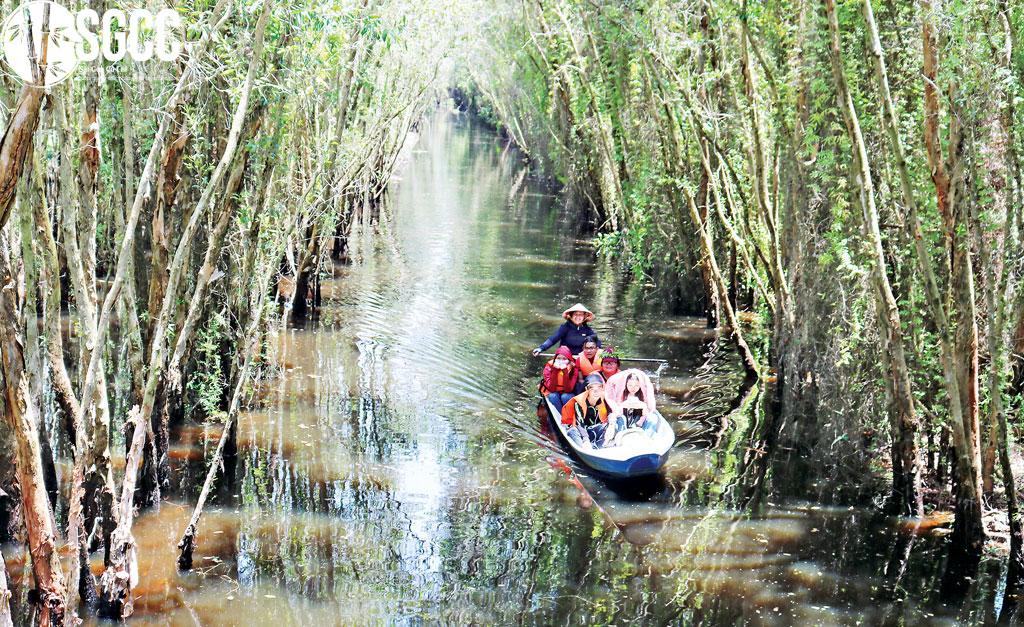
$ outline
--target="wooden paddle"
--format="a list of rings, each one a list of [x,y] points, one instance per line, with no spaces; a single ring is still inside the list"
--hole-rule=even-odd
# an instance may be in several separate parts
[[[623,357],[619,361],[643,362],[650,363],[668,364],[669,363],[666,359],[651,358]],[[556,354],[548,353],[540,353],[536,356],[540,357],[553,358]]]

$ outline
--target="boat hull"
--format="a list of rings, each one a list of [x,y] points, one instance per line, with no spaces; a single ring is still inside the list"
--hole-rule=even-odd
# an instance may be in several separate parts
[[[562,423],[560,415],[546,397],[542,397],[552,429],[557,434],[563,446],[585,465],[593,470],[610,477],[622,479],[646,477],[658,474],[667,460],[671,445],[674,440],[674,434],[670,435],[671,427],[659,416],[659,434],[651,440],[651,450],[628,456],[610,455],[619,452],[613,447],[606,449],[585,449],[578,446],[568,437],[565,427]]]

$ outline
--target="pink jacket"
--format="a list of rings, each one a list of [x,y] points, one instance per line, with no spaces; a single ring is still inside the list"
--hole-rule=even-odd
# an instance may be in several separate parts
[[[655,394],[653,386],[648,376],[639,369],[628,369],[617,373],[608,379],[605,386],[606,399],[615,416],[621,414],[621,407],[626,391],[626,380],[630,374],[636,374],[640,380],[641,387],[648,410],[652,412],[655,410]]]

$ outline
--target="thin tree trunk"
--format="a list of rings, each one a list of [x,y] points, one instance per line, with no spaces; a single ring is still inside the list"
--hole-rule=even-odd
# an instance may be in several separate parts
[[[70,542],[83,541],[84,529],[90,525],[84,516],[80,526],[77,517],[80,511],[88,513],[91,519],[101,518],[105,529],[113,529],[112,501],[115,488],[110,463],[109,438],[110,415],[105,377],[100,377],[92,392],[89,404],[79,397],[79,414],[72,419],[73,424],[82,426],[83,441],[75,435],[75,457],[72,478],[69,525],[82,527],[69,535]],[[70,150],[76,145],[62,97],[54,101],[54,120],[63,138],[58,174],[59,196],[58,201],[62,209],[63,240],[68,271],[74,291],[83,333],[81,348],[81,363],[83,367],[92,360],[95,352],[99,368],[103,368],[103,358],[96,321],[95,274],[87,275],[77,233],[79,204],[72,194],[77,188],[72,168],[73,157]],[[72,569],[76,565],[77,553],[72,553]],[[73,583],[77,570],[70,576]]]
[[[63,347],[61,327],[61,286],[57,278],[60,273],[56,247],[45,194],[41,192],[41,202],[33,204],[34,221],[40,244],[42,268],[40,276],[40,286],[47,351],[52,381],[58,403],[69,425],[68,433],[74,444],[74,461],[69,499],[67,543],[70,555],[67,595],[66,620],[73,623],[78,619],[76,609],[80,596],[87,604],[95,598],[94,584],[88,569],[88,553],[85,544],[85,528],[83,515],[84,485],[84,473],[89,447],[89,439],[63,358]],[[42,160],[36,160],[33,173],[39,190],[43,191]]]
[[[41,260],[40,287],[47,354],[56,400],[67,421],[74,431],[68,431],[72,440],[80,426],[72,424],[80,412],[78,399],[75,395],[72,383],[65,364],[61,323],[61,300],[60,269],[56,243],[54,237],[42,181],[42,161],[38,160],[34,168],[34,175],[43,201],[32,206],[36,232],[40,241]]]
[[[126,420],[126,424],[134,427],[126,461],[125,471],[117,513],[118,523],[111,536],[109,564],[100,579],[101,595],[99,599],[98,613],[102,617],[118,620],[130,616],[133,611],[133,597],[131,591],[137,584],[139,577],[137,566],[135,541],[131,530],[134,514],[134,495],[136,482],[146,439],[146,420],[140,413],[137,407],[133,407]]]
[[[39,122],[40,107],[44,94],[44,90],[31,84],[26,84],[23,88],[16,105],[10,116],[3,136],[0,140],[0,229],[7,223],[16,194],[17,185],[24,167],[26,157],[31,147],[32,139]]]
[[[40,626],[59,625],[63,622],[65,609],[64,578],[55,545],[55,533],[52,513],[45,488],[38,431],[39,413],[35,402],[30,396],[16,306],[17,290],[15,280],[8,265],[8,252],[5,243],[0,245],[0,350],[6,408],[5,417],[14,435],[17,457],[17,475],[21,493],[22,514],[27,532],[33,572],[40,605]]]
[[[270,12],[270,0],[264,0],[262,12],[257,25],[249,68],[240,98],[235,110],[224,151],[208,182],[200,199],[183,231],[173,259],[159,318],[154,321],[152,348],[141,410],[134,411],[132,442],[122,488],[118,526],[111,540],[111,562],[101,578],[101,607],[104,614],[113,617],[127,617],[133,612],[131,591],[137,581],[137,562],[132,534],[135,483],[146,440],[146,434],[153,411],[158,381],[163,370],[167,328],[180,282],[187,263],[184,254],[210,202],[234,156],[243,125],[256,70],[262,56],[263,38]],[[151,160],[147,165],[148,170],[152,164]]]
[[[862,212],[864,234],[870,244],[872,261],[871,274],[877,316],[885,346],[884,351],[888,364],[888,374],[893,395],[892,421],[893,503],[903,515],[920,516],[924,512],[920,483],[921,470],[916,438],[918,426],[908,367],[904,352],[900,313],[887,276],[885,256],[880,232],[873,179],[858,116],[854,107],[844,73],[840,48],[839,29],[834,0],[824,0],[830,31],[830,53],[838,106],[842,113],[849,138],[853,146],[854,179]]]
[[[153,212],[152,225],[152,252],[150,281],[148,295],[148,320],[153,321],[158,315],[167,284],[169,253],[169,238],[167,230],[167,214],[175,204],[180,182],[180,170],[183,163],[184,151],[191,136],[184,126],[184,105],[177,107],[173,127],[177,135],[169,144],[161,167],[156,186],[156,199]],[[152,332],[146,332],[145,353],[149,354],[151,349]]]
[[[1002,368],[1008,367],[1003,351],[1003,325],[1014,304],[1020,305],[1013,291],[1021,289],[1009,272],[1013,262],[1012,256],[1019,250],[1020,243],[1021,212],[1020,203],[1022,194],[1019,163],[1014,136],[1014,100],[1019,91],[1011,87],[1004,96],[1004,105],[1000,116],[1001,130],[1006,140],[1006,157],[1007,171],[1004,202],[1008,214],[1003,226],[1005,253],[1002,278],[1005,291],[992,290],[1000,301],[997,318],[998,338],[995,330],[990,330],[990,350],[993,361],[993,379],[990,402],[990,412],[996,432],[996,448],[1007,504],[1007,515],[1010,533],[1010,549],[1008,560],[1006,589],[1004,593],[1004,609],[1020,603],[1024,596],[1024,522],[1020,510],[1016,481],[1012,464],[1008,423],[1002,403],[1002,372],[996,369],[997,356]],[[1012,71],[1015,40],[1011,24],[1008,2],[1001,0],[999,18],[1005,42],[1000,61],[1005,70]],[[1000,621],[1009,622],[1009,612],[1000,611]],[[1014,358],[1014,342],[1010,342],[1009,358]],[[1024,308],[1020,308],[1020,317],[1024,321]]]
[[[950,325],[934,268],[925,245],[926,240],[921,224],[917,203],[898,131],[899,125],[890,93],[883,51],[869,0],[864,0],[863,8],[870,38],[871,52],[874,60],[875,72],[883,107],[883,125],[893,153],[907,215],[906,225],[915,248],[917,263],[924,279],[925,297],[939,337],[945,387],[950,403],[950,414],[955,453],[962,461],[956,465],[964,474],[955,483],[965,486],[959,490],[957,525],[980,529],[981,513],[979,494],[970,495],[971,487],[977,485],[970,477],[970,467],[969,435],[964,429],[963,406],[957,399],[961,398],[955,353],[950,331]],[[944,179],[944,172],[937,175],[940,181]]]
[[[101,346],[105,341],[110,329],[110,317],[125,280],[131,255],[134,255],[134,239],[142,207],[149,195],[156,162],[161,154],[171,116],[162,116],[139,181],[135,196],[125,226],[125,233],[119,250],[116,271],[105,298],[99,319],[97,345]],[[195,44],[188,63],[165,106],[169,110],[173,110],[190,95],[194,85],[193,75],[199,59],[204,53],[211,40],[211,33],[215,32],[226,19],[227,0],[219,0],[211,14],[211,27]],[[99,351],[94,351],[85,372],[81,397],[84,412],[96,385],[96,378],[102,374],[98,369]]]
[[[125,328],[124,334],[128,336],[127,347],[131,378],[129,397],[129,405],[141,403],[144,352],[145,348],[142,327],[139,319],[137,303],[136,260],[135,255],[131,255],[128,259],[123,291],[124,295],[119,307]],[[132,124],[133,111],[127,90],[121,89],[122,113],[122,133],[123,177],[126,190],[135,189],[135,163],[134,136]],[[151,238],[153,257],[150,264],[151,272],[156,273],[158,250],[156,228],[155,223]],[[114,215],[118,230],[122,235],[125,228],[124,217],[119,209]],[[167,149],[169,153],[175,151],[175,142],[171,142]],[[156,194],[160,195],[160,186],[158,181]]]
[[[756,360],[745,340],[737,317],[728,296],[728,287],[725,282],[716,260],[711,239],[707,232],[709,227],[703,220],[692,196],[684,190],[691,217],[696,225],[699,232],[704,254],[708,260],[712,279],[717,289],[719,301],[725,314],[726,321],[730,329],[729,333],[736,346],[747,377],[757,380],[760,375]]]
[[[959,394],[950,398],[951,406],[959,400],[959,419],[951,410],[954,446],[957,450],[957,520],[953,542],[974,551],[980,551],[984,538],[982,523],[980,463],[980,449],[978,441],[978,377],[977,334],[973,288],[973,272],[967,235],[964,208],[966,202],[962,158],[964,137],[956,114],[951,115],[949,145],[950,165],[943,158],[939,132],[940,120],[940,89],[938,83],[938,45],[933,6],[931,0],[919,0],[922,11],[922,33],[925,119],[924,124],[925,147],[939,211],[943,221],[950,266],[950,289],[954,306],[949,317],[953,346],[953,369]]]
[[[755,358],[746,342],[738,319],[729,298],[728,289],[717,262],[712,241],[708,232],[709,226],[702,217],[693,197],[684,186],[680,190],[685,199],[701,244],[703,256],[707,259],[709,272],[728,325],[730,337],[735,344],[745,371],[748,377],[757,380],[761,375]],[[665,104],[665,115],[668,127],[665,131],[672,154],[672,163],[668,164],[671,170],[681,165],[681,153],[679,137],[680,130],[679,123],[671,108]],[[705,169],[710,169],[709,163],[702,159]],[[713,176],[708,179],[714,183]]]
[[[248,162],[248,155],[242,154],[236,158],[229,175],[221,202],[222,207],[210,237],[203,263],[196,277],[196,285],[184,320],[179,331],[173,352],[168,363],[167,374],[170,385],[176,393],[181,391],[181,367],[197,325],[207,297],[210,284],[220,258],[228,228],[234,215],[236,206],[236,194],[240,191]],[[243,137],[248,138],[254,137],[262,124],[262,106],[250,124]]]
[[[35,251],[33,232],[33,215],[37,207],[45,202],[35,185],[34,168],[30,168],[30,174],[21,179],[21,201],[18,216],[18,227],[21,252],[21,280],[26,303],[22,306],[20,328],[24,330],[24,361],[29,383],[29,393],[33,399],[43,398],[44,358],[40,351],[39,322],[40,302],[39,279],[40,270]],[[58,485],[54,452],[51,445],[49,429],[44,415],[41,414],[37,425],[44,481],[51,508],[57,509]],[[34,149],[29,151],[27,159],[30,163],[35,161]]]
[[[226,420],[221,432],[217,447],[214,453],[201,491],[192,515],[177,546],[179,550],[178,567],[183,570],[191,569],[199,522],[205,505],[219,469],[223,467],[223,456],[236,420],[242,394],[252,360],[258,346],[259,331],[258,327],[262,320],[260,313],[269,287],[269,272],[263,281],[263,289],[259,291],[259,297],[247,330],[243,337],[248,338],[247,345],[242,352],[243,362],[237,376],[236,383],[228,409]]]
[[[1010,344],[1013,357],[1012,372],[1010,389],[1014,394],[1019,396],[1024,395],[1024,306],[1018,306],[1016,319],[1010,340]]]
[[[719,323],[719,313],[721,306],[718,291],[712,276],[711,262],[705,254],[700,261],[701,277],[705,301],[705,320],[708,328],[716,328]],[[716,54],[714,50],[710,24],[711,20],[709,4],[706,0],[701,3],[699,22],[702,34],[698,55],[698,71],[703,74],[710,54],[712,70],[717,73]],[[713,165],[702,169],[698,191],[698,203],[699,216],[705,236],[710,240],[712,234],[708,225],[708,208],[712,201],[710,188],[714,183]],[[698,88],[698,100],[711,110],[711,104],[703,81]],[[702,135],[699,139],[702,158],[710,153],[710,146]]]
[[[752,142],[749,148],[752,157],[751,168],[753,176],[753,193],[758,209],[763,217],[768,232],[771,255],[769,269],[773,277],[776,296],[776,311],[780,313],[785,311],[789,296],[782,264],[782,256],[777,225],[778,221],[777,208],[772,202],[769,190],[766,159],[759,112],[761,106],[758,93],[757,82],[751,63],[749,52],[750,37],[747,22],[747,1],[743,0],[743,14],[740,36],[741,66]]]
[[[582,83],[589,97],[589,110],[594,119],[595,128],[590,129],[595,141],[598,169],[597,184],[600,191],[603,208],[610,227],[613,231],[619,229],[625,208],[621,184],[615,164],[615,147],[610,122],[597,104],[600,100],[586,71],[587,63],[576,41],[571,24],[561,7],[556,3],[556,11],[566,30],[566,35],[573,53],[575,62],[573,68],[579,75]]]
[[[1024,521],[1018,499],[1017,486],[1012,465],[1007,421],[1004,411],[997,414],[998,441],[998,454],[1006,499],[1010,534],[1010,549],[1008,557],[1006,588],[1004,592],[1004,607],[1019,604],[1024,597]],[[1008,621],[1008,616],[1000,615],[1000,621]]]

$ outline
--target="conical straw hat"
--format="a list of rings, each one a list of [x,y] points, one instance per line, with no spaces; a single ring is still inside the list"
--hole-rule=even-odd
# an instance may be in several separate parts
[[[586,313],[585,323],[595,319],[595,315],[581,303],[577,303],[563,312],[563,318],[569,320],[572,313],[579,311]]]

